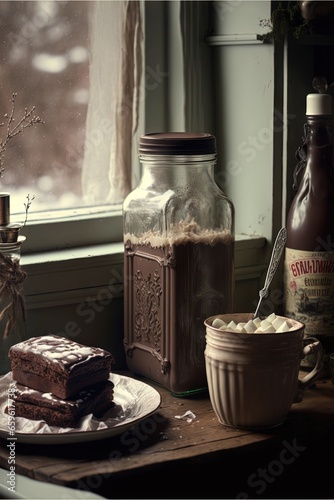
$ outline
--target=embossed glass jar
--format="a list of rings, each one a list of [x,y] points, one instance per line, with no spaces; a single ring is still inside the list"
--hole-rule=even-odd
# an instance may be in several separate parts
[[[142,168],[142,178],[137,188],[124,200],[123,208],[125,261],[124,268],[124,343],[128,368],[133,372],[152,380],[178,395],[192,394],[207,389],[204,354],[205,344],[204,320],[211,315],[232,312],[234,285],[234,208],[232,202],[219,188],[214,179],[214,167],[216,163],[216,138],[210,134],[180,133],[147,134],[141,137],[139,147],[139,156]]]
[[[27,274],[22,269],[20,264],[21,254],[21,246],[27,237],[19,235],[22,224],[10,223],[10,194],[2,192],[0,194],[0,375],[4,375],[11,370],[11,364],[8,356],[8,352],[11,346],[21,341],[25,330],[25,306],[23,296],[23,282]]]

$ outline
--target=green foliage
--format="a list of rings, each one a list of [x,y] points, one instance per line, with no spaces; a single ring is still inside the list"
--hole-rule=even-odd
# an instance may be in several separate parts
[[[311,22],[303,19],[301,15],[298,1],[288,1],[286,2],[280,2],[277,8],[272,12],[271,19],[264,19],[260,20],[260,26],[269,28],[269,32],[260,37],[265,41],[269,40],[282,41],[289,33],[298,40],[301,36],[310,32]]]

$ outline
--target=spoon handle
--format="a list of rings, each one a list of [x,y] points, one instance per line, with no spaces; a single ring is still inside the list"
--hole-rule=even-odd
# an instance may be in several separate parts
[[[287,232],[286,228],[281,228],[277,235],[274,245],[270,261],[265,280],[264,287],[259,291],[259,295],[260,299],[257,306],[254,316],[255,318],[257,315],[263,298],[268,297],[268,290],[279,264],[285,245],[287,236]]]

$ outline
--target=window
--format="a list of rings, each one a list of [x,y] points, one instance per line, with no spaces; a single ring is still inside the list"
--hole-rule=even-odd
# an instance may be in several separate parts
[[[35,197],[31,207],[32,212],[82,205],[81,173],[84,150],[86,116],[89,97],[89,21],[92,11],[92,2],[20,1],[16,2],[2,1],[0,5],[0,13],[2,21],[1,38],[2,61],[1,82],[1,114],[10,113],[12,92],[16,92],[15,109],[16,123],[23,114],[24,108],[36,107],[36,113],[45,121],[45,125],[36,125],[9,142],[5,154],[5,171],[1,181],[1,189],[11,192],[12,211],[19,211],[19,207],[28,192]]]
[[[37,202],[29,214],[28,223],[22,232],[27,238],[22,248],[22,264],[27,273],[24,289],[28,311],[26,337],[43,334],[50,329],[70,335],[68,328],[74,323],[81,331],[77,341],[110,349],[120,361],[124,353],[122,343],[123,257],[121,204],[116,202],[107,205],[83,206],[59,209],[56,205],[46,213],[37,212]],[[245,140],[243,125],[252,125],[244,111],[252,103],[256,108],[255,118],[270,110],[270,103],[264,106],[262,93],[253,94],[249,89],[253,79],[260,90],[258,72],[250,71],[245,79],[242,63],[237,65],[235,56],[225,54],[222,61],[220,47],[212,48],[206,41],[209,23],[207,18],[212,2],[184,1],[141,1],[144,37],[141,85],[139,103],[139,126],[133,141],[133,167],[138,167],[136,148],[139,134],[143,132],[196,129],[215,133],[222,146],[220,150],[221,163],[235,159],[235,141]],[[252,310],[252,303],[263,283],[263,273],[266,269],[267,249],[264,237],[244,238],[236,244],[236,310]],[[258,213],[258,204],[262,205],[263,196],[255,196],[249,185],[253,182],[252,169],[242,163],[243,170],[230,170],[230,182],[226,187],[234,186],[233,200],[238,202],[237,213],[245,219],[246,233],[250,232],[246,221]],[[213,2],[216,20],[223,22],[228,15],[234,13],[237,23],[250,20],[243,12],[250,3],[262,8],[267,2],[220,2]],[[78,11],[78,17],[82,16],[87,4],[104,6],[113,4],[109,0],[78,2],[74,0],[69,2],[56,2],[59,7],[63,4]],[[261,156],[261,182],[270,174],[271,157],[266,151],[265,157]],[[16,16],[24,16],[26,6],[41,2],[4,2],[0,1],[0,6],[16,4]],[[5,92],[4,79],[0,78],[0,95],[9,100],[12,88]],[[100,60],[108,62],[115,49],[106,44],[106,52]],[[26,138],[34,141],[36,130],[45,131],[45,126],[27,131]],[[82,304],[93,313],[94,321],[81,314]],[[38,113],[47,119],[36,101],[30,104],[36,104]],[[247,45],[240,48],[246,58],[249,49]],[[24,76],[15,80],[24,89]],[[266,206],[271,215],[271,201],[266,199]],[[216,30],[219,39],[224,30],[218,26]],[[91,156],[90,172],[94,173],[95,166]],[[110,27],[110,14],[103,17]],[[246,172],[249,180],[245,191],[244,184]],[[138,181],[139,173],[134,174],[133,185]],[[16,142],[15,147],[21,147],[21,136]],[[111,294],[111,303],[106,298],[105,293]],[[220,7],[225,7],[224,15],[220,15]],[[234,31],[235,26],[228,22],[228,27]],[[0,15],[1,29],[5,19]],[[226,94],[227,83],[232,92]],[[30,99],[22,104],[29,107]],[[237,79],[235,73],[239,67],[240,71]],[[87,63],[76,63],[75,68]],[[90,27],[93,19],[92,14],[89,19]],[[102,307],[105,298],[108,306]],[[34,21],[42,23],[43,17]],[[226,128],[231,136],[226,138]],[[252,199],[249,203],[245,193]]]
[[[121,75],[120,66],[112,61],[115,53],[122,57],[113,44],[103,38],[119,32],[122,25],[119,6],[141,6],[143,36],[135,16],[127,26],[132,34],[131,57],[137,57],[138,64],[125,64],[125,69],[134,68],[132,102],[126,94],[116,96],[121,104],[118,117],[123,119],[130,109],[135,110],[130,133],[137,130],[132,142],[132,186],[136,185],[140,175],[136,149],[139,133],[163,130],[201,130],[215,133],[219,146],[219,172],[224,181],[224,171],[235,158],[239,140],[245,140],[239,123],[253,125],[247,120],[240,120],[233,129],[229,116],[242,116],[241,96],[249,107],[255,100],[248,100],[248,92],[239,92],[237,85],[244,85],[244,75],[237,73],[243,64],[236,64],[230,48],[212,48],[206,39],[212,28],[225,34],[225,20],[233,15],[240,24],[245,17],[237,13],[249,4],[256,30],[259,24],[254,9],[267,8],[270,2],[233,3],[229,2],[190,2],[94,0],[88,1],[0,1],[2,28],[0,32],[2,54],[0,87],[1,111],[7,112],[12,91],[18,91],[17,112],[20,117],[20,106],[36,105],[36,110],[47,123],[26,131],[6,150],[4,188],[12,193],[18,188],[17,179],[26,183],[19,195],[18,217],[22,220],[26,195],[35,196],[23,234],[27,237],[22,254],[122,241],[122,218],[120,198],[110,196],[109,187],[103,195],[89,192],[83,199],[83,176],[89,189],[96,180],[98,168],[105,166],[102,188],[110,181],[110,167],[120,166],[104,149],[112,144],[104,135],[112,122],[107,100],[100,91],[104,87],[111,98],[111,76],[90,64],[97,61],[92,55],[94,40],[99,42],[100,69],[112,71],[117,77]],[[265,213],[266,226],[259,233],[271,237],[271,209],[268,190],[264,208],[258,216],[257,210],[243,209],[246,172],[252,180],[252,171],[241,157],[238,172],[232,169],[228,185],[221,186],[237,205],[238,232],[256,234]],[[67,91],[72,107],[65,99],[56,101],[57,93],[52,90],[51,80],[58,91]],[[42,174],[31,185],[24,176],[36,168]],[[52,179],[50,153],[57,149],[56,170]],[[121,153],[128,156],[130,141],[127,136]],[[40,199],[51,204],[46,212],[40,212]],[[71,166],[67,170],[72,181],[66,182],[61,168]],[[246,26],[232,27],[242,33],[249,28],[249,16]],[[63,112],[70,122],[71,130],[63,125]],[[143,54],[133,52],[142,41]],[[247,47],[240,49],[251,64]],[[39,97],[45,91],[46,103],[40,104]],[[261,167],[271,161],[270,157],[261,159]],[[117,189],[120,180],[115,176],[112,184]],[[18,167],[20,174],[15,177],[13,165]],[[63,77],[70,70],[74,79]],[[272,170],[262,167],[268,177]],[[56,115],[52,118],[49,109],[55,109]],[[236,180],[235,175],[240,171],[244,174]],[[12,88],[11,83],[18,84],[21,88]],[[56,139],[57,148],[49,145]],[[11,71],[11,80],[4,76]],[[36,195],[36,183],[41,192]],[[104,123],[96,125],[96,118]],[[264,109],[270,114],[270,105]],[[16,162],[11,155],[18,154]],[[51,134],[44,138],[51,127]],[[264,46],[262,52],[270,52]],[[43,161],[39,155],[46,154]],[[28,68],[22,69],[29,62]]]
[[[4,173],[0,181],[1,190],[10,192],[12,221],[24,221],[27,196],[32,200],[24,233],[28,242],[22,247],[22,251],[44,250],[120,240],[121,234],[121,202],[138,178],[131,175],[131,142],[133,131],[137,130],[141,68],[141,18],[138,2],[100,1],[28,1],[0,1],[1,32],[1,62],[0,103],[2,115],[11,113],[11,94],[16,91],[15,112],[16,123],[23,115],[25,108],[36,107],[36,112],[46,123],[32,126],[7,144],[4,161]],[[0,133],[6,134],[6,116]],[[125,57],[131,63],[124,64]]]

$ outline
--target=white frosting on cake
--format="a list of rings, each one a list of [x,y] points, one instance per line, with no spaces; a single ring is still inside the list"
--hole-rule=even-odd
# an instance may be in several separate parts
[[[111,354],[104,350],[99,348],[82,345],[64,337],[53,335],[47,335],[39,337],[34,337],[14,345],[11,349],[13,352],[32,353],[42,357],[47,363],[57,363],[63,366],[67,370],[71,370],[71,366],[80,362],[95,357],[105,358],[107,356],[111,356]]]

